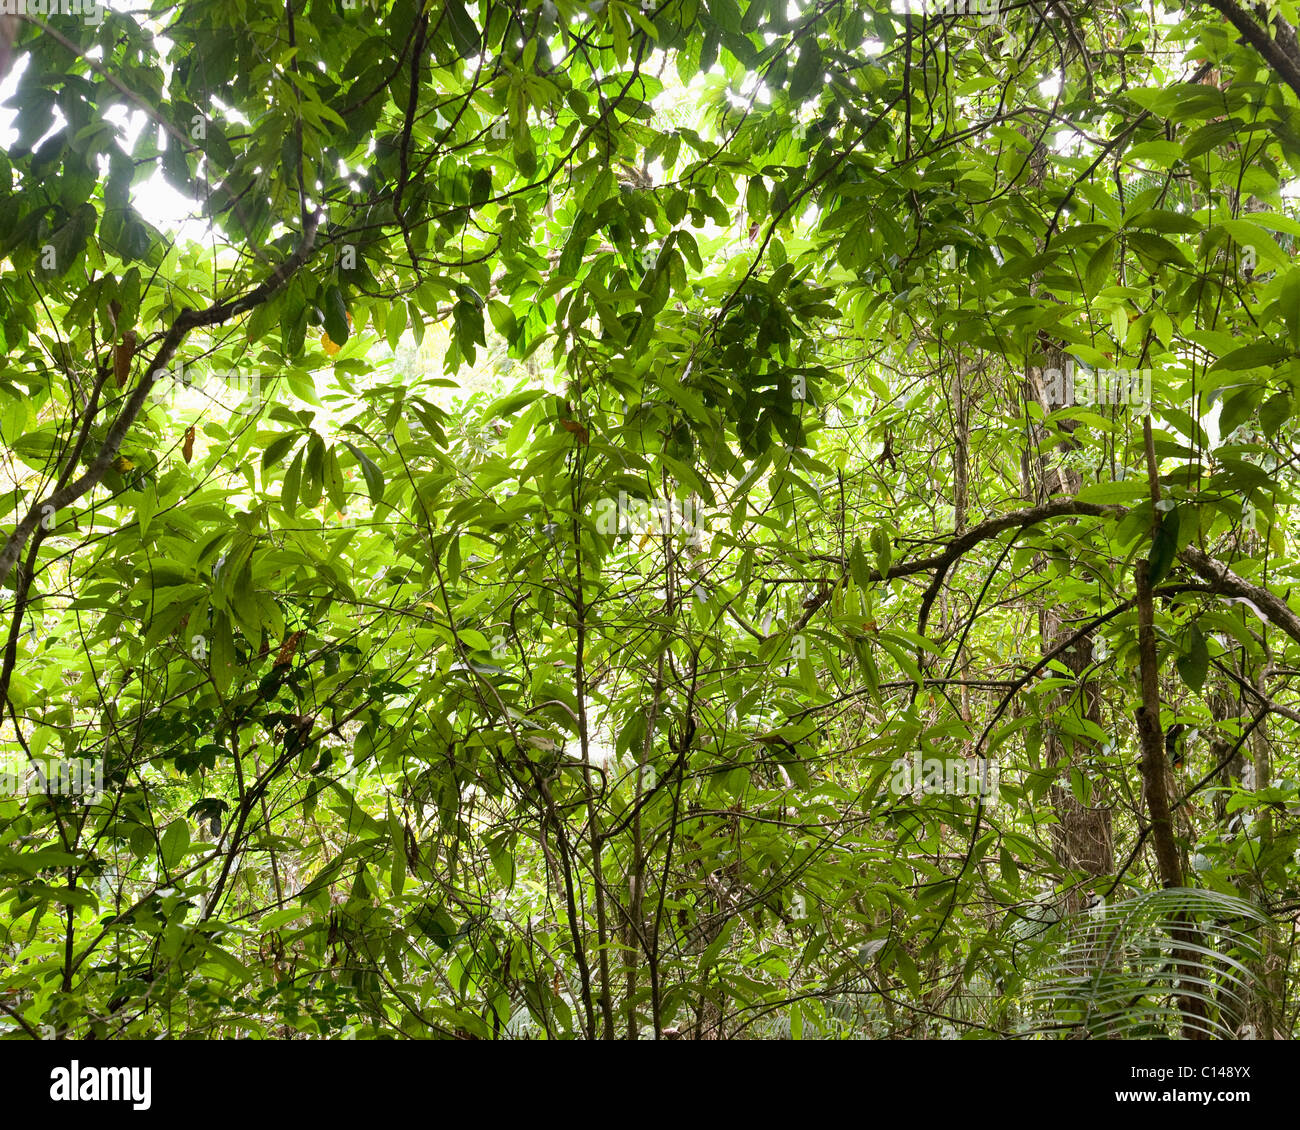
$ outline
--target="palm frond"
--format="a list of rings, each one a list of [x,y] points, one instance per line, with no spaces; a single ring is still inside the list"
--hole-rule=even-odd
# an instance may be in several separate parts
[[[1261,948],[1257,936],[1271,921],[1258,907],[1240,897],[1206,890],[1172,887],[1069,915],[1043,933],[1030,953],[1022,1007],[1026,1020],[1023,1037],[1122,1038],[1166,1038],[1198,1034],[1213,1038],[1236,1038],[1256,991]],[[1200,1001],[1201,1008],[1187,1008],[1187,1001]]]

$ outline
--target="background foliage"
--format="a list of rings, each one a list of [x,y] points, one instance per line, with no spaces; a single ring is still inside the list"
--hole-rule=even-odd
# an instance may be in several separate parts
[[[1300,64],[1294,3],[910,5],[861,0],[189,1],[4,19],[11,128],[0,161],[3,722],[0,745],[25,789],[0,799],[0,1029],[7,1037],[501,1037],[1292,1036],[1297,872],[1295,506],[1300,274],[1294,260]],[[1050,370],[1150,374],[1141,403],[1061,403]],[[988,793],[899,781],[899,760],[998,769]],[[79,797],[31,786],[35,765],[96,761],[104,791]],[[179,193],[187,222],[163,218]]]

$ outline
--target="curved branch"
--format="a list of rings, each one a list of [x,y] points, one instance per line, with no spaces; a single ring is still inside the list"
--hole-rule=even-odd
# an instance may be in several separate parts
[[[1180,559],[1207,582],[1212,592],[1249,599],[1266,615],[1268,620],[1276,625],[1295,641],[1300,643],[1300,619],[1283,598],[1242,578],[1226,565],[1209,556],[1194,546],[1190,546],[1180,554]]]
[[[81,476],[57,489],[46,498],[36,503],[0,548],[0,585],[7,580],[24,546],[49,508],[53,513],[69,505],[94,488],[102,479],[111,465],[129,429],[139,414],[155,384],[190,331],[196,328],[218,324],[258,306],[272,296],[310,257],[321,217],[319,212],[310,218],[299,247],[259,285],[241,297],[212,305],[203,311],[183,310],[175,320],[117,418],[109,428],[102,447]]]
[[[977,524],[955,538],[941,553],[892,566],[885,574],[872,570],[869,579],[872,583],[934,570],[935,574],[922,607],[927,609],[948,571],[953,564],[977,545],[1008,529],[1026,527],[1054,517],[1073,516],[1105,517],[1110,515],[1121,516],[1127,512],[1123,506],[1091,503],[1066,498],[1056,499],[1039,506],[1009,512]],[[830,599],[833,587],[824,590],[813,599],[793,630],[797,631],[806,626],[818,609]],[[847,563],[840,561],[841,568],[847,571]]]
[[[1289,53],[1283,45],[1269,35],[1267,28],[1254,19],[1248,12],[1232,0],[1208,0],[1209,5],[1225,17],[1241,35],[1243,40],[1258,51],[1268,65],[1300,96],[1300,59]],[[1279,24],[1288,27],[1279,19]]]
[[[874,570],[869,574],[871,583],[932,571],[934,575],[923,598],[920,631],[924,631],[925,613],[933,602],[948,571],[959,559],[981,543],[1008,529],[1027,527],[1051,518],[1075,516],[1124,517],[1129,509],[1117,504],[1097,504],[1066,498],[1053,500],[1041,506],[1013,511],[982,522],[953,539],[941,553],[892,566],[884,575]],[[1300,617],[1282,597],[1243,578],[1226,565],[1194,546],[1188,546],[1179,555],[1179,560],[1206,581],[1209,592],[1249,600],[1259,609],[1260,613],[1300,644]],[[801,631],[831,596],[835,586],[827,586],[816,595],[791,631]],[[847,562],[833,557],[843,571],[847,574]]]

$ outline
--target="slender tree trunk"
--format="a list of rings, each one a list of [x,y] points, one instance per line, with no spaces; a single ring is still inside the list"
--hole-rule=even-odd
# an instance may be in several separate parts
[[[1069,746],[1055,729],[1049,729],[1045,742],[1046,763],[1061,774],[1049,793],[1058,822],[1052,829],[1054,852],[1062,868],[1091,878],[1109,874],[1114,868],[1111,814],[1100,781],[1091,778],[1087,804],[1080,800],[1065,778],[1067,766],[1088,775],[1089,760],[1096,752],[1095,744],[1076,735]],[[1042,429],[1031,425],[1028,449],[1025,454],[1026,494],[1038,505],[1059,493],[1074,495],[1082,484],[1078,472],[1064,468],[1047,454],[1035,456],[1034,451],[1041,441]],[[1074,689],[1057,698],[1057,711],[1074,711],[1101,728],[1103,724],[1099,692],[1096,683],[1086,677],[1093,660],[1092,641],[1084,638],[1062,656],[1063,662],[1078,678]],[[1075,632],[1067,619],[1067,610],[1046,604],[1038,614],[1043,651],[1054,649]],[[1064,372],[1068,358],[1054,342],[1047,351],[1045,369],[1057,368]],[[1027,394],[1043,405],[1047,397],[1036,372],[1027,375]],[[1067,900],[1068,911],[1080,910],[1084,900],[1075,892]],[[1056,457],[1069,450],[1064,444]]]
[[[1149,414],[1144,420],[1144,439],[1152,504],[1152,548],[1147,558],[1138,560],[1135,569],[1137,600],[1141,704],[1135,713],[1142,754],[1142,773],[1152,839],[1161,883],[1167,889],[1183,886],[1182,863],[1173,827],[1169,794],[1159,681],[1159,670],[1150,569],[1161,534],[1160,485]],[[1171,956],[1181,982],[1201,981],[1201,957],[1197,947],[1198,933],[1192,924],[1171,931],[1175,946]],[[1208,1039],[1207,1002],[1193,993],[1183,992],[1178,1001],[1183,1020],[1182,1033],[1188,1039]]]
[[[1279,1025],[1276,1008],[1284,999],[1287,958],[1279,939],[1277,925],[1271,924],[1262,931],[1259,960],[1250,994],[1247,1021],[1249,1032],[1256,1039],[1274,1039],[1278,1037]],[[1254,774],[1254,787],[1258,790],[1270,788],[1272,778],[1271,741],[1267,732],[1268,721],[1266,718],[1250,737]],[[1261,853],[1274,843],[1273,812],[1267,805],[1262,808],[1254,829]],[[1267,694],[1266,678],[1270,667],[1266,665],[1260,672],[1256,685],[1261,694]],[[1256,901],[1262,904],[1266,894],[1262,878],[1253,891]]]
[[[954,534],[962,533],[967,526],[969,503],[970,443],[969,404],[966,387],[967,365],[963,356],[959,353],[955,359],[951,402],[954,448],[953,462]],[[963,647],[959,668],[962,681],[960,692],[961,717],[968,726],[972,720],[969,681],[970,675],[970,660],[968,651]]]
[[[1096,752],[1095,744],[1076,737],[1070,750],[1053,729],[1046,734],[1045,751],[1048,765],[1059,772],[1049,795],[1059,823],[1053,828],[1054,853],[1064,870],[1095,878],[1113,871],[1113,843],[1111,815],[1099,781],[1091,778],[1087,805],[1060,781],[1067,764],[1088,776],[1089,763]],[[1081,485],[1080,473],[1066,467],[1061,457],[1077,445],[1068,440],[1058,446],[1055,456],[1038,452],[1044,435],[1043,427],[1031,423],[1022,462],[1026,496],[1039,504],[1057,494],[1076,495]],[[1078,679],[1074,692],[1058,699],[1057,710],[1077,710],[1087,719],[1101,727],[1100,697],[1096,685],[1084,677],[1093,660],[1092,640],[1084,638],[1061,658]],[[1072,634],[1064,609],[1046,605],[1039,612],[1040,634],[1044,651],[1054,648]],[[1044,370],[1057,369],[1066,374],[1068,359],[1060,341],[1040,334],[1039,339],[1044,351]],[[1060,405],[1050,404],[1039,373],[1031,367],[1025,379],[1025,401],[1038,403],[1047,412]],[[1046,173],[1046,148],[1036,140],[1029,166],[1031,185],[1041,185]],[[1065,908],[1073,913],[1081,908],[1084,900],[1072,889]],[[1037,291],[1040,280],[1036,277],[1030,290]],[[1073,400],[1067,381],[1066,401]]]

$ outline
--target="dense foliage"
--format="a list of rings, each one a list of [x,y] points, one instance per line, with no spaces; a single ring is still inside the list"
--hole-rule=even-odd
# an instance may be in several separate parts
[[[1300,421],[1298,4],[887,3],[882,0],[187,0],[0,17],[10,126],[0,157],[0,456],[0,754],[0,1031],[9,1037],[478,1037],[1292,1036],[1300,890],[1294,510]]]

